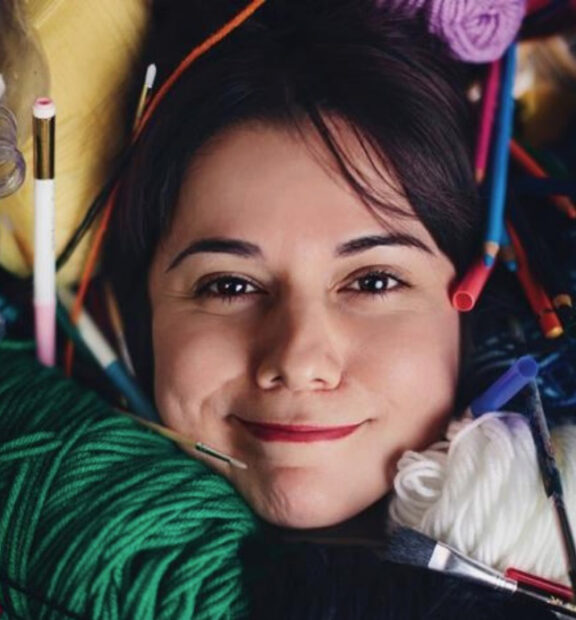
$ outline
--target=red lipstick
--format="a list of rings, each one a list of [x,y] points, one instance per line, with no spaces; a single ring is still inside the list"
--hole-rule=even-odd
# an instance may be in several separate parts
[[[326,441],[339,439],[347,436],[353,433],[361,424],[333,427],[306,425],[287,425],[271,423],[261,423],[249,422],[240,419],[240,421],[249,432],[259,439],[266,441],[305,442]]]

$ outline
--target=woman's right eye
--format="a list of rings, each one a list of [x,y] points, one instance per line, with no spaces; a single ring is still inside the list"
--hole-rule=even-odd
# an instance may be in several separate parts
[[[243,278],[236,276],[221,276],[213,278],[202,284],[198,287],[194,294],[194,298],[215,298],[230,302],[240,300],[247,295],[251,295],[263,292],[249,281]]]

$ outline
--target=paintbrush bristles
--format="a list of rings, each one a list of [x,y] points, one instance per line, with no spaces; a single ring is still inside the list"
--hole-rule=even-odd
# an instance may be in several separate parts
[[[417,567],[427,567],[436,546],[436,542],[424,534],[408,528],[400,528],[394,532],[386,542],[384,557],[387,560],[394,563],[405,564]]]
[[[446,544],[436,541],[417,531],[409,528],[400,528],[394,532],[387,541],[383,556],[387,561],[424,568],[469,579],[495,588],[512,592],[516,589],[513,581],[506,578],[494,569],[468,557]]]

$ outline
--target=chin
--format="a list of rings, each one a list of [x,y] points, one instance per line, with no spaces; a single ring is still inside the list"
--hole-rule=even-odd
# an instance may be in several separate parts
[[[348,490],[337,484],[326,484],[326,480],[312,472],[296,468],[287,468],[276,471],[274,476],[263,484],[245,486],[241,484],[237,485],[240,492],[253,509],[261,518],[275,526],[292,529],[308,529],[328,527],[342,523],[357,515],[384,495],[382,491],[375,495],[358,494],[358,488]]]

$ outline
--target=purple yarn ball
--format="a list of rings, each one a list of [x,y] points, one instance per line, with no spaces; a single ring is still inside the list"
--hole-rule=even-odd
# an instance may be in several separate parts
[[[466,62],[479,63],[491,62],[501,57],[515,38],[521,25],[525,12],[525,0],[427,0],[426,9],[430,31],[445,40],[457,58]]]

